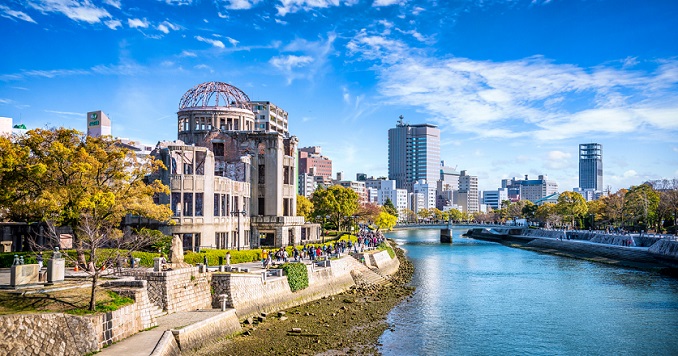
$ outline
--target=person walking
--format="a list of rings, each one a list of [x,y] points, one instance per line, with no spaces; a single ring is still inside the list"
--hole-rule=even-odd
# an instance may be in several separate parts
[[[227,251],[225,258],[226,256],[226,265],[229,266],[230,266],[231,262],[231,255],[230,251]]]

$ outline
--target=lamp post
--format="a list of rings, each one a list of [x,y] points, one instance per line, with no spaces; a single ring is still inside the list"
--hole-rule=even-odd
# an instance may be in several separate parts
[[[242,237],[241,234],[241,216],[245,217],[247,213],[245,207],[245,203],[243,203],[243,207],[242,210],[238,211],[237,210],[233,211],[230,212],[231,216],[236,216],[238,217],[237,224],[238,231],[237,246],[237,250],[240,251],[240,241]]]

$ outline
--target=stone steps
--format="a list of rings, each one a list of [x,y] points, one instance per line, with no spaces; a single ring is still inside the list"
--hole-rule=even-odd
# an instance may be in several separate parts
[[[347,262],[351,265],[352,270],[351,275],[354,279],[356,285],[361,286],[386,285],[390,283],[387,278],[386,278],[377,272],[379,270],[369,268],[352,256],[351,258],[346,258]]]

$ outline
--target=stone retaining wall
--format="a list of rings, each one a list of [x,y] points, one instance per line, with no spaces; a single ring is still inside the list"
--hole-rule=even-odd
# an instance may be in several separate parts
[[[267,313],[288,308],[324,297],[340,293],[348,289],[355,284],[351,274],[351,267],[344,259],[353,257],[348,256],[335,260],[331,260],[330,267],[314,267],[307,265],[309,280],[309,286],[302,290],[291,292],[287,278],[268,278],[265,282],[259,275],[254,275],[231,273],[215,273],[212,277],[212,285],[215,295],[224,294],[229,294],[229,307],[235,308],[239,317],[244,318],[262,313]]]
[[[143,302],[132,304],[111,312],[83,316],[79,316],[60,313],[46,314],[17,314],[0,316],[0,355],[32,355],[43,354],[66,355],[78,355],[97,351],[106,346],[130,336],[146,328],[157,324],[153,321],[143,319]]]
[[[648,251],[652,254],[656,255],[663,258],[667,258],[675,260],[678,260],[678,241],[673,241],[666,239],[661,239],[649,247]]]
[[[211,293],[210,289],[211,277],[211,273],[199,272],[199,267],[190,267],[170,271],[156,272],[134,272],[132,275],[138,280],[145,280],[148,284],[148,295],[151,302],[169,313],[199,309],[211,308]]]
[[[17,314],[0,316],[0,355],[39,355],[43,354],[62,355],[79,355],[99,350],[98,335],[91,318],[86,316],[77,316],[59,313],[51,314]]]
[[[171,330],[166,330],[163,334],[160,340],[154,349],[150,356],[177,356],[181,354],[178,344]]]
[[[193,324],[179,330],[171,330],[180,350],[183,352],[199,348],[219,338],[232,335],[242,330],[238,317],[234,309],[230,309],[220,314],[195,324]]]
[[[620,246],[597,244],[593,244],[554,239],[542,239],[538,238],[526,244],[527,247],[547,248],[556,250],[576,253],[580,254],[605,257],[620,260],[647,263],[654,263],[655,259],[645,250],[627,248]]]

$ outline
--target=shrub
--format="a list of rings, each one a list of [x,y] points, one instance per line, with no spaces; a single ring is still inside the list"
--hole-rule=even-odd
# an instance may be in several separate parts
[[[206,256],[208,261],[208,265],[215,266],[219,264],[219,257],[223,257],[225,262],[225,258],[227,251],[230,251],[231,255],[231,262],[232,264],[257,261],[261,260],[261,249],[251,250],[245,250],[239,251],[235,250],[218,250],[206,249],[199,252],[189,252],[184,255],[184,262],[194,265],[200,263],[200,264],[204,263],[204,257]]]
[[[386,250],[391,258],[391,259],[395,258],[395,253],[391,247],[388,243],[389,242],[381,242],[377,247],[378,250]]]
[[[287,276],[288,281],[291,291],[293,292],[304,289],[309,286],[308,274],[306,265],[302,263],[285,263],[281,267]]]

